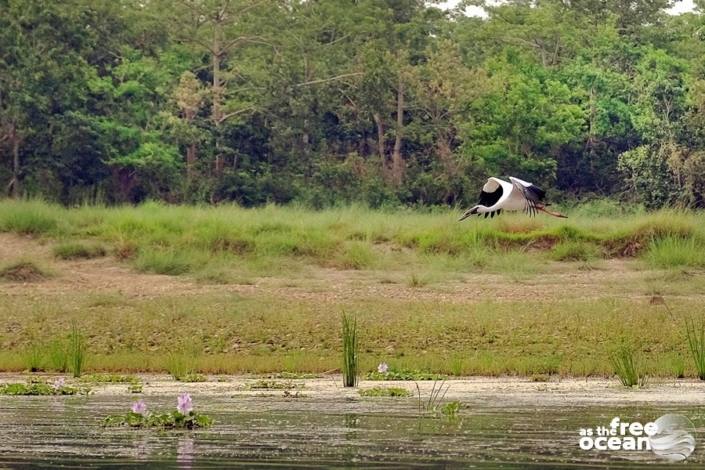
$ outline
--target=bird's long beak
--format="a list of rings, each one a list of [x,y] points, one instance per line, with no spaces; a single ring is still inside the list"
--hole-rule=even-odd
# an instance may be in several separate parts
[[[476,207],[474,207],[463,213],[463,215],[457,220],[460,221],[464,220],[467,218],[471,215],[473,215],[477,213],[477,211]]]

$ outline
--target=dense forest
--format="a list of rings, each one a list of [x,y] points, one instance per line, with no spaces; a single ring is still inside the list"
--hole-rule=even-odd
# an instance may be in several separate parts
[[[566,198],[613,196],[652,207],[671,206],[705,207],[705,17],[699,10],[675,16],[665,11],[674,3],[667,0],[515,0],[500,2],[467,2],[450,11],[419,0],[0,0],[0,193],[14,197],[40,197],[68,204],[88,202],[132,203],[150,199],[188,203],[234,201],[243,205],[296,202],[316,207],[356,201],[370,206],[473,203],[486,176],[514,175],[544,186]],[[465,16],[467,3],[484,6],[486,17]]]

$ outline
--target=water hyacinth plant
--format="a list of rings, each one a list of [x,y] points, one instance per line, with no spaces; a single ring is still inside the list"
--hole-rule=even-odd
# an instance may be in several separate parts
[[[343,378],[345,387],[356,387],[358,378],[358,365],[359,353],[358,348],[357,325],[356,319],[350,317],[346,314],[342,314],[342,321],[343,355]]]
[[[417,370],[399,369],[389,366],[385,363],[380,363],[378,366],[377,371],[372,371],[367,374],[365,378],[368,380],[393,380],[406,381],[429,380],[442,380],[446,378],[444,375],[425,372]]]
[[[139,400],[132,405],[130,410],[126,414],[118,415],[112,415],[105,418],[103,422],[103,426],[126,426],[134,428],[188,429],[192,429],[203,428],[211,426],[213,422],[212,418],[207,415],[194,411],[193,402],[191,396],[187,393],[182,393],[177,398],[177,405],[175,410],[166,412],[147,412],[147,405],[143,400]]]

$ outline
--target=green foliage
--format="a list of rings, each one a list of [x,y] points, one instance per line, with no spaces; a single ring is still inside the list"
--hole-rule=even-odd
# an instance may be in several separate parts
[[[130,411],[124,415],[110,415],[103,419],[103,426],[108,427],[126,426],[133,428],[181,429],[191,429],[207,428],[213,425],[213,419],[207,415],[191,411],[187,414],[183,414],[177,411],[165,412],[160,413],[156,412],[144,414],[136,413]]]
[[[398,387],[383,387],[378,386],[368,389],[360,389],[359,394],[364,397],[408,397],[412,396],[411,392],[404,388]]]
[[[137,8],[116,8],[113,3],[78,0],[70,4],[7,0],[0,23],[0,90],[0,153],[0,189],[14,197],[39,196],[69,204],[92,202],[131,203],[152,200],[199,203],[234,201],[244,206],[297,202],[318,209],[356,201],[374,207],[473,204],[486,176],[512,174],[570,194],[626,195],[649,208],[677,205],[704,207],[705,187],[699,177],[705,169],[705,87],[702,77],[701,11],[676,17],[665,15],[668,1],[636,2],[625,8],[621,2],[502,2],[485,6],[488,16],[483,19],[441,13],[436,4],[421,2],[354,2],[343,10],[334,2],[295,2],[281,9],[239,0],[222,4],[201,1],[176,11],[167,0],[150,1]],[[0,219],[0,230],[37,234],[59,231],[64,223],[52,213],[27,212]],[[352,245],[336,262],[355,270],[374,261],[361,247]]]
[[[356,318],[344,313],[342,315],[342,340],[343,346],[342,353],[343,367],[342,365],[344,387],[354,387],[357,385],[358,377],[359,350],[357,324]]]

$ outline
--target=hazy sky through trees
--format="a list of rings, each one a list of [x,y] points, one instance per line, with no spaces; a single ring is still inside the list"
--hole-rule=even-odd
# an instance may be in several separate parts
[[[673,14],[678,14],[686,12],[692,11],[695,7],[693,0],[678,0],[675,5],[670,11]],[[466,9],[466,14],[473,16],[485,16],[485,12],[481,7],[471,6]],[[445,2],[441,3],[441,7],[449,9],[454,8],[461,0],[450,0]]]

